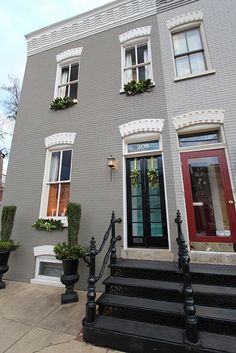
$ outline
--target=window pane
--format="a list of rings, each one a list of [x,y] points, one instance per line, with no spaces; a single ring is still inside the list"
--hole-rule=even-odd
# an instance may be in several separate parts
[[[191,67],[192,74],[193,73],[204,72],[206,69],[205,64],[204,55],[201,51],[201,53],[192,54],[189,56]]]
[[[148,55],[147,44],[145,45],[140,46],[137,48],[138,64],[148,62]]]
[[[132,208],[142,209],[140,208],[142,208],[142,197],[140,196],[136,197],[134,195],[132,198]]]
[[[177,76],[182,76],[187,75],[191,73],[190,70],[188,58],[188,56],[182,56],[184,57],[176,58],[176,64]]]
[[[70,190],[70,183],[64,183],[62,184],[61,185],[61,190],[60,194],[59,209],[58,216],[66,216],[68,203],[69,202]]]
[[[150,212],[150,216],[151,222],[161,222],[161,209],[151,209]]]
[[[179,135],[179,143],[180,147],[185,147],[199,145],[206,144],[210,144],[220,142],[220,140],[219,131],[215,131],[211,132],[199,133],[183,135]]]
[[[70,176],[71,160],[71,150],[67,150],[69,151],[63,151],[62,164],[61,168],[61,172],[60,179],[61,181],[70,180]]]
[[[70,81],[73,81],[78,79],[78,74],[79,64],[75,64],[71,66]]]
[[[68,96],[68,87],[69,89],[68,85],[60,87],[58,89],[58,97],[63,97],[61,98]]]
[[[132,69],[132,80],[137,80],[137,73],[136,68],[134,69]]]
[[[148,142],[138,143],[128,144],[128,152],[135,152],[148,151],[155,150],[159,149],[159,141],[146,141]]]
[[[125,67],[129,67],[136,64],[135,55],[135,49],[134,47],[132,48],[126,49],[125,52]]]
[[[53,152],[51,156],[51,160],[50,171],[49,180],[50,182],[57,181],[58,181],[58,176],[60,160],[60,152]]]
[[[143,222],[143,217],[142,210],[132,210],[132,221],[135,222]]]
[[[139,80],[145,80],[147,77],[146,73],[146,69],[144,65],[143,67],[139,67],[138,69],[139,75]]]
[[[162,223],[151,223],[151,236],[154,237],[163,236],[162,225]]]
[[[44,262],[40,262],[39,273],[39,275],[41,275],[53,277],[60,277],[62,274],[62,266],[60,263]]]
[[[70,87],[70,98],[75,99],[77,99],[77,93],[78,87],[78,83],[74,84],[71,84]]]
[[[187,42],[189,51],[201,50],[202,49],[202,45],[200,35],[199,29],[197,28],[195,29],[191,29],[193,30],[186,31]]]
[[[132,232],[133,236],[140,237],[138,236],[142,237],[143,235],[143,223],[133,223],[132,226]]]
[[[160,197],[156,195],[152,195],[154,196],[149,196],[150,208],[160,208]]]
[[[58,193],[58,189],[59,185],[57,184],[53,184],[51,185],[50,185],[48,201],[48,205],[47,214],[48,217],[52,217],[57,216],[57,205]]]
[[[174,34],[172,38],[173,38],[174,51],[175,55],[177,55],[187,53],[187,46],[186,41],[185,32],[180,32],[182,33]]]
[[[61,73],[61,82],[59,83],[63,84],[68,82],[69,68],[70,67],[63,67]]]

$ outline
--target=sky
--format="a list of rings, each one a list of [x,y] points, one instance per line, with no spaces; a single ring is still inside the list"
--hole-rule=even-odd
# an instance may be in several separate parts
[[[22,83],[26,63],[27,53],[27,48],[25,35],[36,30],[67,18],[72,17],[113,1],[110,0],[51,0],[39,0],[35,1],[29,0],[0,0],[0,80],[0,88],[3,84],[7,85],[9,84],[8,75],[17,76]],[[4,115],[4,108],[2,102],[4,98],[2,90],[0,93],[0,129],[2,126],[2,118]],[[6,173],[7,164],[8,160],[5,158],[4,173]],[[11,139],[7,136],[7,147],[9,148]],[[12,132],[8,130],[10,124],[7,124],[6,129],[7,132]],[[0,140],[0,149],[2,148],[2,144]]]

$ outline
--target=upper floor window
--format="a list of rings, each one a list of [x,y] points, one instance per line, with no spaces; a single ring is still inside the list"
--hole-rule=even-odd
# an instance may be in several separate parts
[[[149,79],[153,80],[151,50],[150,38],[151,26],[137,28],[122,34],[119,37],[121,44],[122,79],[122,89],[125,84],[133,80],[137,81]]]
[[[75,48],[63,52],[57,55],[56,59],[58,64],[57,69],[56,83],[55,86],[54,98],[59,97],[69,97],[72,99],[77,99],[78,97],[79,74],[80,66],[80,57],[83,47]]]
[[[136,44],[130,47],[124,48],[124,83],[130,82],[132,80],[138,81],[143,80],[150,78],[150,73],[149,75],[151,60],[149,56],[148,46],[148,42],[145,42],[140,44]]]
[[[176,67],[176,73],[178,77],[187,75],[194,74],[206,71],[206,64],[203,46],[199,28],[196,28],[178,33],[172,35],[174,54],[175,63]]]
[[[64,97],[68,96],[72,99],[77,99],[78,93],[79,70],[79,63],[77,62],[78,63],[74,63],[63,66],[61,66],[60,81],[58,85],[58,92],[57,96],[60,97]]]
[[[206,37],[203,25],[203,12],[199,10],[179,16],[178,16],[167,21],[167,25],[171,33],[173,53],[175,69],[175,80],[179,80],[212,73],[216,72],[212,68],[207,43]]]

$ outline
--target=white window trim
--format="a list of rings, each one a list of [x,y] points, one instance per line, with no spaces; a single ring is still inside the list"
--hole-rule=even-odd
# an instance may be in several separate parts
[[[123,250],[125,251],[133,248],[128,248],[127,231],[127,196],[126,173],[126,158],[152,155],[162,155],[163,169],[163,173],[165,192],[166,210],[166,214],[168,234],[168,241],[169,249],[155,249],[164,253],[170,253],[171,249],[171,244],[169,222],[168,203],[166,186],[165,165],[162,142],[162,131],[164,123],[164,119],[143,119],[141,120],[131,121],[118,127],[122,138],[123,164],[123,230]],[[128,143],[133,143],[145,141],[156,140],[157,138],[160,142],[158,150],[137,152],[135,153],[128,153],[127,147]],[[144,248],[143,251],[148,250]]]
[[[136,28],[124,33],[119,35],[119,39],[121,44],[121,84],[120,93],[124,93],[124,85],[125,83],[124,78],[125,56],[125,49],[132,47],[139,44],[147,44],[149,61],[150,62],[149,66],[150,72],[149,77],[151,80],[153,84],[155,87],[155,83],[153,79],[153,72],[152,57],[151,44],[150,35],[152,27],[153,26],[146,26],[144,27]]]
[[[197,77],[213,74],[216,72],[212,66],[210,55],[203,22],[203,11],[199,10],[198,11],[194,11],[190,13],[184,14],[168,20],[167,22],[167,26],[169,30],[171,45],[172,58],[174,70],[174,81],[176,82]],[[194,28],[199,28],[203,47],[204,51],[204,55],[206,64],[206,70],[202,72],[186,75],[181,76],[177,76],[176,65],[175,61],[173,44],[172,35],[176,33],[185,31]]]
[[[49,276],[41,275],[39,273],[40,267],[40,263],[43,262],[56,263],[61,264],[62,262],[61,260],[57,260],[54,253],[53,248],[54,250],[54,246],[50,245],[46,245],[42,246],[34,247],[35,265],[35,277],[29,281],[32,283],[46,285],[50,285],[58,287],[63,287],[63,285],[60,280],[60,277]]]
[[[41,198],[39,216],[39,218],[49,219],[52,218],[57,220],[61,220],[64,226],[67,227],[68,225],[67,217],[51,217],[47,216],[47,211],[49,191],[49,182],[48,184],[49,177],[51,158],[52,152],[57,151],[72,150],[71,163],[71,174],[72,176],[72,171],[73,151],[72,147],[75,139],[76,133],[59,133],[46,137],[45,139],[46,155],[43,181]],[[71,176],[69,181],[71,184]]]
[[[72,82],[78,83],[78,86],[77,99],[79,95],[79,86],[80,68],[80,57],[82,53],[83,47],[77,47],[79,48],[74,48],[70,49],[58,54],[56,57],[57,63],[57,67],[55,84],[54,93],[54,99],[58,97],[58,86],[60,85],[61,77],[61,72],[63,66],[71,64],[76,63],[78,63],[79,65],[78,76],[78,80]]]

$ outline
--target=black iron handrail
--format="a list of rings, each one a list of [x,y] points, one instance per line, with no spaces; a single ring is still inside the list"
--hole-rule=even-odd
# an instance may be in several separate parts
[[[85,254],[84,259],[89,267],[88,288],[87,297],[86,312],[86,316],[83,321],[84,325],[90,326],[94,324],[96,320],[96,284],[100,279],[102,277],[110,256],[110,264],[114,264],[117,262],[116,247],[116,242],[121,240],[121,236],[115,236],[115,224],[122,222],[121,218],[115,218],[115,214],[113,210],[111,217],[110,223],[108,229],[104,235],[103,240],[99,249],[96,248],[96,242],[93,236],[90,242],[90,247],[89,251]],[[103,249],[109,237],[111,232],[111,237],[109,246],[104,258],[99,274],[96,277],[96,257]]]
[[[178,235],[176,240],[178,245],[178,261],[179,269],[181,269],[183,274],[183,286],[184,304],[185,326],[185,330],[186,342],[192,345],[199,345],[199,339],[197,323],[196,310],[195,306],[194,301],[193,291],[191,283],[190,266],[189,267],[190,262],[190,258],[189,253],[182,230],[182,223],[181,214],[179,210],[177,210],[175,222],[177,223],[178,231]]]

